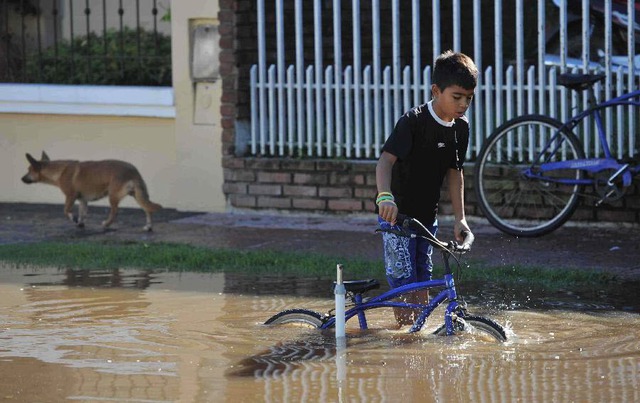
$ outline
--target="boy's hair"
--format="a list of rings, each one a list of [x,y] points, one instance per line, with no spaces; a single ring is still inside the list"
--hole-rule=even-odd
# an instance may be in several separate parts
[[[436,85],[443,91],[449,86],[456,85],[468,90],[473,89],[477,86],[478,71],[476,65],[470,57],[462,53],[447,50],[440,55],[436,60],[432,76],[432,83]]]

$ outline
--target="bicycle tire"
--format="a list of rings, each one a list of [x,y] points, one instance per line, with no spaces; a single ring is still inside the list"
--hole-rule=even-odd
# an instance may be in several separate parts
[[[577,208],[583,185],[579,184],[572,185],[526,177],[522,173],[525,168],[530,168],[535,172],[540,163],[538,157],[548,161],[563,161],[584,158],[584,153],[580,142],[576,136],[566,128],[561,130],[562,123],[549,117],[540,115],[526,115],[510,120],[502,125],[486,140],[477,157],[475,166],[474,185],[478,203],[483,214],[493,226],[510,235],[522,237],[535,237],[547,234],[562,226],[572,215]],[[566,170],[545,171],[546,177],[581,179],[584,174],[581,170]],[[553,151],[541,153],[542,144],[550,144]],[[550,142],[551,134],[559,130],[557,138]]]
[[[267,325],[281,325],[288,324],[312,328],[320,328],[323,323],[323,315],[315,311],[304,309],[293,309],[280,312],[267,320],[264,324]]]
[[[462,318],[459,316],[454,324],[454,333],[470,331],[477,332],[488,335],[501,342],[507,341],[507,336],[506,331],[503,326],[502,326],[493,320],[485,317],[477,316],[466,316]],[[432,334],[439,336],[447,336],[446,326],[447,325],[443,324]]]

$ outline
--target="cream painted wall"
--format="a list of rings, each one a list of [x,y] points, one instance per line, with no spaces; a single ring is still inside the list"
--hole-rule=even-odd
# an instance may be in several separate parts
[[[175,111],[175,118],[69,115],[59,115],[0,113],[0,202],[25,202],[62,204],[62,193],[52,186],[23,184],[20,180],[28,165],[25,156],[27,152],[38,158],[44,149],[52,159],[123,159],[136,165],[147,183],[152,200],[166,207],[187,211],[225,211],[226,203],[222,189],[223,181],[220,116],[221,81],[210,83],[213,94],[210,109],[212,125],[194,125],[195,88],[189,73],[189,21],[201,18],[217,24],[218,0],[172,0],[172,52]],[[122,206],[137,206],[133,198],[126,198]],[[96,204],[106,205],[104,200]]]

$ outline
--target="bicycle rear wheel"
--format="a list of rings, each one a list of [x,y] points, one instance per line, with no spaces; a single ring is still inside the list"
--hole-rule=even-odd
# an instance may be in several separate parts
[[[485,142],[476,160],[475,169],[475,190],[480,208],[492,225],[510,235],[526,237],[540,236],[549,233],[558,228],[568,220],[576,209],[582,189],[582,185],[561,183],[562,179],[581,180],[583,175],[582,171],[574,169],[556,169],[540,174],[540,178],[534,177],[541,172],[539,164],[566,161],[585,158],[579,141],[573,133],[566,129],[560,130],[562,123],[549,117],[538,115],[527,115],[510,120],[498,128]],[[523,173],[528,169],[535,176],[527,176]]]
[[[292,309],[283,311],[273,316],[266,321],[264,325],[288,325],[300,327],[315,328],[320,328],[323,323],[323,315],[317,312],[305,309]]]
[[[454,326],[454,333],[463,332],[477,333],[487,335],[501,342],[507,341],[507,337],[505,329],[499,324],[493,320],[485,317],[475,316],[467,316],[463,317],[457,317]],[[445,323],[434,332],[435,335],[442,336],[446,336],[447,334]]]

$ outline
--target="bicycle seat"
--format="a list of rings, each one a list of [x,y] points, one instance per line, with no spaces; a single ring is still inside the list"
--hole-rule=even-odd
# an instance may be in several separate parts
[[[347,292],[351,292],[357,294],[362,294],[370,290],[380,288],[380,283],[375,279],[369,279],[365,280],[349,280],[343,281],[343,283]],[[334,280],[334,289],[336,284]]]
[[[603,74],[578,74],[566,73],[558,76],[557,84],[561,85],[567,88],[574,90],[585,90],[587,89],[597,82],[601,81],[607,76]]]

